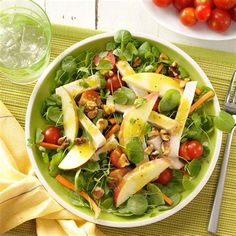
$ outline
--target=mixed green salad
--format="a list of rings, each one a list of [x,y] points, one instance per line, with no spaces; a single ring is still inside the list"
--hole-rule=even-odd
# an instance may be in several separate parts
[[[164,52],[149,42],[137,40],[127,30],[120,30],[115,34],[114,39],[107,43],[103,51],[87,51],[76,56],[68,56],[63,59],[54,79],[54,85],[49,96],[42,105],[41,113],[48,126],[37,128],[35,137],[31,144],[39,150],[43,161],[48,166],[48,170],[51,176],[72,193],[71,204],[81,207],[90,207],[95,213],[95,217],[99,217],[101,211],[127,217],[144,215],[155,210],[162,211],[170,209],[179,203],[183,192],[194,188],[193,180],[198,176],[203,163],[209,160],[211,136],[216,127],[226,132],[230,130],[234,124],[233,118],[227,113],[221,111],[217,117],[207,113],[207,107],[216,93],[212,89],[196,81],[192,81],[186,69],[173,60]]]

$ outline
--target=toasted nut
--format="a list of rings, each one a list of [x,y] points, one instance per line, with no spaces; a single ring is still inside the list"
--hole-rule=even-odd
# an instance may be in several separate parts
[[[150,155],[153,151],[154,147],[153,144],[150,144],[149,146],[145,148],[144,153],[145,154]]]
[[[97,200],[102,198],[104,194],[104,190],[100,187],[97,186],[97,188],[96,186],[92,193],[93,198]]]
[[[128,159],[125,153],[122,153],[120,157],[119,158],[118,162],[120,167],[118,168],[122,168],[129,165],[130,164]]]
[[[88,140],[84,137],[79,137],[74,140],[75,145],[80,145],[86,142]]]
[[[167,55],[162,52],[159,57],[161,60],[168,60],[169,59]]]
[[[170,136],[168,132],[164,129],[161,129],[160,132],[160,136],[163,141],[169,141],[170,140]]]
[[[94,110],[87,112],[87,116],[91,119],[95,118],[98,112],[98,109],[94,109]]]
[[[163,141],[161,146],[162,156],[168,156],[170,152],[170,142],[167,142]]]
[[[100,118],[102,119],[98,119],[98,121],[96,123],[97,128],[101,131],[102,131],[107,128],[108,124],[108,121],[106,119]]]
[[[115,106],[113,105],[104,105],[103,108],[104,112],[108,115],[113,114],[115,111]]]
[[[155,150],[150,154],[149,159],[152,160],[157,159],[159,155],[159,151],[157,150]]]
[[[159,130],[157,128],[153,127],[151,131],[148,133],[148,137],[160,136],[159,135]]]
[[[60,137],[57,142],[58,145],[62,145],[63,144],[66,139],[67,141],[67,137],[65,136],[61,137]]]
[[[108,76],[110,77],[114,75],[114,72],[111,70],[108,71]]]
[[[90,100],[86,102],[86,110],[90,111],[93,110],[97,107],[97,103],[94,101]]]
[[[139,57],[136,57],[133,62],[132,66],[135,68],[139,66],[140,66],[140,65],[142,61]]]
[[[61,145],[61,149],[63,149],[67,148],[70,144],[69,139],[68,141],[67,137]]]

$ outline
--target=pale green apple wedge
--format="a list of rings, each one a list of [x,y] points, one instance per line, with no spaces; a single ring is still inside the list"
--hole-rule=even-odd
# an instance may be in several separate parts
[[[127,173],[123,178],[119,185],[115,188],[114,193],[114,202],[115,208],[119,206],[123,203],[131,196],[137,192],[141,189],[147,184],[160,175],[160,173],[170,166],[170,165],[169,161],[163,158],[158,158],[160,159],[155,159],[151,161],[145,162],[141,164],[134,169]]]
[[[93,146],[97,149],[102,146],[106,143],[106,139],[102,134],[101,132],[93,122],[83,113],[79,114],[79,121],[83,128],[87,131],[90,136],[91,137]]]
[[[70,140],[74,141],[74,140],[77,136],[78,131],[79,127],[78,116],[78,110],[75,102],[73,98],[64,87],[60,87],[56,89],[56,94],[60,96],[61,97],[62,105],[63,123],[65,136]]]
[[[124,145],[127,140],[132,137],[140,137],[142,141],[144,135],[143,132],[144,125],[147,121],[149,116],[156,101],[158,97],[158,93],[152,93],[145,97],[146,101],[144,104],[136,108],[137,107],[132,107],[126,114],[121,124],[120,130],[119,139],[121,145]]]
[[[123,61],[121,60],[116,63],[116,66],[119,72],[123,77],[135,74],[135,72],[132,67],[131,67],[127,61]],[[142,97],[146,96],[148,94],[147,91],[134,85],[134,84],[127,82],[128,87],[129,87],[134,91],[137,96]]]
[[[170,89],[175,89],[179,91],[182,95],[182,89],[177,81],[173,80],[173,78],[161,74],[153,73],[137,73],[135,74],[126,76],[121,79],[127,83],[128,83],[132,84],[137,87],[145,90],[149,92],[159,92],[161,98],[165,93],[166,91]]]
[[[88,161],[92,156],[95,152],[95,148],[94,147],[90,142],[87,142],[80,145],[74,145],[61,162],[58,167],[61,169],[67,170],[74,169],[79,167]]]
[[[181,138],[184,128],[186,121],[188,117],[191,106],[194,96],[197,85],[197,81],[191,81],[186,84],[183,94],[181,98],[180,105],[179,105],[175,119],[178,123],[178,127],[172,135],[170,141],[170,152],[169,156],[172,161],[172,166],[178,169],[182,167],[182,163],[180,162],[178,157],[179,155],[179,150]]]
[[[85,91],[87,90],[96,89],[100,87],[100,79],[98,75],[93,75],[87,78],[77,80],[73,82],[69,83],[65,85],[62,86],[69,92],[72,97],[76,97],[76,96],[81,94]]]

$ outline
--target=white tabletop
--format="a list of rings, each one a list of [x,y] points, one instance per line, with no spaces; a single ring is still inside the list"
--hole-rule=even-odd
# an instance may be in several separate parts
[[[221,41],[210,41],[190,38],[170,31],[159,25],[155,20],[144,8],[140,0],[34,0],[40,4],[47,13],[52,23],[57,23],[82,27],[95,29],[99,29],[107,31],[114,31],[120,29],[127,29],[134,32],[140,32],[155,35],[163,39],[165,39],[171,42],[203,47],[231,52],[236,52],[236,39]]]

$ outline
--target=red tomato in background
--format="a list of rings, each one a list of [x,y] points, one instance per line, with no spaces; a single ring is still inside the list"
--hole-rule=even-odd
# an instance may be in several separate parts
[[[195,10],[195,14],[198,21],[200,21],[204,22],[208,20],[210,16],[211,12],[211,7],[208,5],[200,5],[196,7]]]
[[[58,127],[52,126],[50,126],[48,127],[42,131],[43,136],[44,134],[44,139],[43,141],[47,143],[56,144],[57,144],[58,139],[61,137],[60,129]]]
[[[231,23],[231,19],[229,13],[226,11],[219,9],[215,8],[217,9],[213,9],[209,19],[208,22],[208,27],[217,32],[222,32],[226,31],[229,27]]]
[[[208,5],[212,8],[213,8],[213,4],[214,6],[213,1],[214,0],[194,0],[194,6],[196,7],[200,5]]]
[[[202,158],[201,157],[203,153],[203,146],[199,141],[195,140],[190,140],[185,142],[180,145],[179,154],[182,157],[187,160],[191,160],[196,159]]]
[[[229,11],[230,15],[232,20],[236,21],[236,5],[231,9]]]
[[[193,7],[194,3],[194,0],[173,0],[173,3],[174,7],[180,11],[181,10],[188,7]]]
[[[124,85],[124,82],[120,79],[119,79],[117,75],[114,75],[110,77],[107,80],[106,85],[105,83],[105,88],[110,90],[111,93],[115,91],[119,88],[123,86],[121,85]]]
[[[161,173],[156,181],[157,181],[157,183],[164,185],[168,184],[172,179],[173,176],[172,169],[167,168],[166,170],[165,170]]]
[[[223,10],[228,10],[232,8],[236,5],[236,0],[213,0],[216,7]]]
[[[165,7],[169,6],[172,2],[172,0],[153,0],[153,3],[159,7]]]
[[[197,19],[195,15],[195,9],[191,7],[186,7],[188,8],[184,8],[181,12],[180,15],[180,19],[183,24],[187,26],[192,26],[196,24],[197,23]]]

